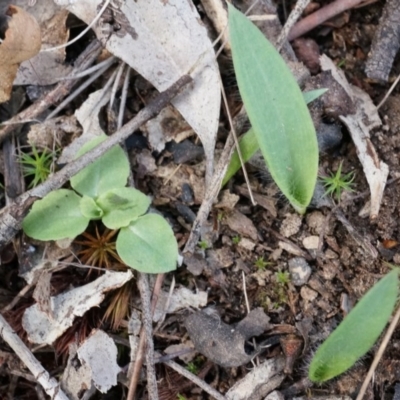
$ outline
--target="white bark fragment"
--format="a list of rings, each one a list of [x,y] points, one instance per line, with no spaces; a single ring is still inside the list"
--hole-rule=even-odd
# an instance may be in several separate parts
[[[28,335],[28,339],[33,343],[50,345],[68,328],[73,324],[75,317],[84,315],[87,310],[100,304],[104,298],[106,292],[120,287],[133,277],[132,271],[122,272],[113,272],[107,271],[106,273],[94,281],[86,285],[74,289],[51,298],[51,306],[53,318],[49,318],[47,314],[39,310],[38,304],[36,304],[28,308],[23,315],[22,324]]]

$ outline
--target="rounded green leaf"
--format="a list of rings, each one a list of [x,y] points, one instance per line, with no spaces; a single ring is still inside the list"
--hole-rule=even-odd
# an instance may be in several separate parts
[[[82,215],[79,205],[81,197],[71,190],[61,189],[50,193],[42,199],[35,202],[29,213],[25,218],[22,225],[25,234],[35,239],[44,241],[49,240],[56,240],[68,238],[74,238],[85,230],[89,222],[89,218]]]
[[[241,13],[228,3],[229,9],[229,29],[231,41],[233,62],[239,90],[260,148],[272,177],[282,192],[298,212],[303,213],[310,202],[313,194],[317,178],[318,160],[318,145],[314,126],[302,94],[295,79],[284,61],[277,51],[252,22]]]
[[[128,160],[124,152],[120,146],[115,146],[103,155],[97,160],[72,177],[70,181],[73,188],[80,194],[95,198],[111,189],[123,187],[126,185],[130,169]],[[105,135],[94,139],[84,145],[78,153],[77,157],[81,156],[108,138]]]
[[[90,197],[86,196],[83,196],[80,201],[80,204],[79,204],[82,215],[92,220],[100,219],[104,214],[103,210],[96,204],[95,200]]]
[[[344,372],[348,369],[361,357],[369,351],[379,337],[389,320],[395,306],[399,290],[398,287],[398,278],[399,270],[397,267],[384,277],[367,292],[336,329],[319,348],[314,356],[309,369],[309,379],[315,382],[323,382],[332,378]]]
[[[116,244],[117,251],[124,263],[136,270],[146,273],[164,273],[176,269],[178,254],[178,246],[172,230],[167,221],[159,215],[153,214],[147,214],[132,222],[128,227],[122,228],[118,236]]]
[[[104,215],[102,221],[107,228],[112,229],[118,229],[122,227],[128,226],[130,222],[142,215],[145,214],[149,207],[150,203],[150,198],[136,189],[127,187],[125,188],[120,188],[111,190],[98,197],[97,203],[104,212]]]

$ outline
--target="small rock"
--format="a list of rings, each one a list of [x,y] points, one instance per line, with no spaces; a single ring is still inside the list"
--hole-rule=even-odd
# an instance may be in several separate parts
[[[266,396],[264,400],[284,400],[284,396],[279,392],[277,391],[273,391],[267,397]]]
[[[304,258],[300,257],[296,257],[289,260],[289,270],[291,277],[292,283],[296,286],[301,286],[306,284],[311,275],[311,268]]]
[[[299,232],[302,221],[302,217],[297,214],[286,214],[285,219],[284,219],[280,228],[280,232],[283,236],[287,238],[296,234]]]
[[[324,228],[324,226],[326,222],[326,217],[319,211],[315,211],[309,214],[308,214],[306,219],[307,221],[308,226],[312,229],[318,234],[320,234]]]
[[[255,243],[252,241],[246,238],[241,238],[241,239],[238,244],[238,246],[246,250],[253,251],[255,246]]]
[[[300,296],[301,296],[303,300],[310,302],[314,300],[315,300],[318,295],[318,293],[312,289],[307,286],[303,286],[300,291]]]
[[[242,236],[250,237],[253,241],[257,241],[258,237],[257,229],[251,220],[243,214],[237,210],[234,210],[228,214],[225,219],[226,223],[232,231],[241,235]]]
[[[309,236],[305,238],[304,238],[302,242],[304,247],[305,248],[309,250],[314,250],[318,249],[319,241],[319,236]]]

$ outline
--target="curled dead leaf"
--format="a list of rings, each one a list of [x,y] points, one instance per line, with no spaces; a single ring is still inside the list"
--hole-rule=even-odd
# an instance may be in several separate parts
[[[13,83],[20,63],[31,58],[38,53],[41,47],[41,37],[40,28],[35,18],[21,8],[10,5],[5,14],[10,18],[8,22],[8,28],[5,33],[5,38],[0,44],[0,104],[9,99]]]

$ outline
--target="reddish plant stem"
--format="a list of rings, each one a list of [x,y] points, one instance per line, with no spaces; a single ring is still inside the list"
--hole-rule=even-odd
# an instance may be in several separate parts
[[[288,40],[291,41],[305,34],[329,19],[339,14],[360,4],[363,0],[336,0],[301,20],[293,27],[288,36]]]

